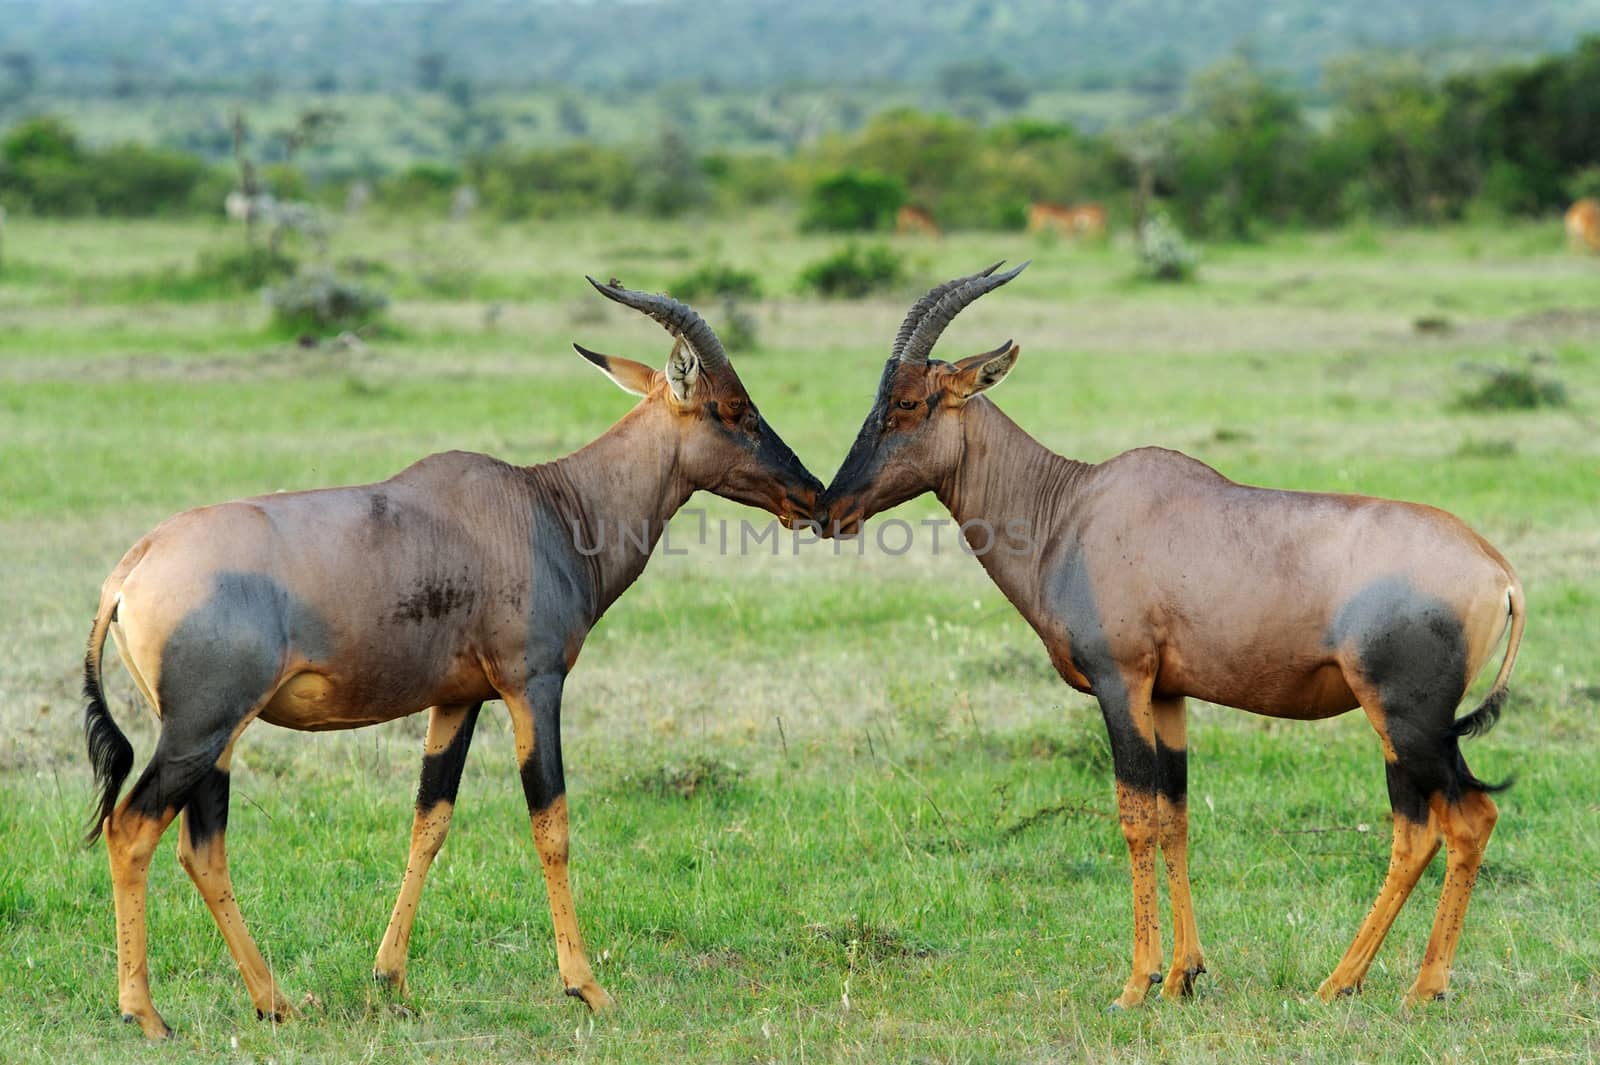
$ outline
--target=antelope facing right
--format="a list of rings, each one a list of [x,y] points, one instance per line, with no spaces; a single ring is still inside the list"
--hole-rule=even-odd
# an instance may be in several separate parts
[[[534,467],[513,466],[485,455],[453,452],[429,456],[382,483],[260,496],[177,514],[135,543],[103,584],[85,664],[85,734],[101,796],[92,839],[105,832],[115,900],[120,1011],[153,1039],[170,1034],[149,990],[145,914],[147,872],[156,843],[181,810],[178,859],[200,891],[233,955],[259,1016],[284,1020],[292,1011],[245,926],[232,889],[224,845],[233,744],[254,720],[305,731],[354,728],[430,710],[407,867],[373,970],[379,982],[403,991],[409,940],[426,873],[445,839],[480,705],[501,698],[509,713],[524,793],[552,910],[558,967],[566,993],[597,1009],[609,1002],[585,955],[568,878],[568,818],[559,727],[563,683],[597,619],[640,574],[667,521],[697,489],[767,509],[789,525],[809,518],[820,485],[758,413],[709,325],[681,302],[589,280],[601,294],[656,319],[676,338],[664,371],[578,347],[583,357],[642,400],[610,430],[572,455]],[[125,798],[117,800],[134,755],[103,701],[99,664],[108,633],[161,726],[155,751]]]
[[[825,534],[850,535],[869,516],[931,490],[949,510],[992,579],[1037,632],[1066,683],[1096,697],[1110,736],[1121,825],[1131,859],[1134,926],[1132,971],[1114,1007],[1136,1007],[1159,982],[1167,998],[1187,995],[1205,964],[1191,902],[1187,868],[1186,696],[1276,717],[1311,721],[1361,707],[1380,738],[1394,819],[1391,861],[1381,892],[1351,945],[1318,992],[1324,999],[1357,991],[1396,914],[1444,840],[1448,866],[1433,929],[1408,1003],[1443,998],[1473,884],[1497,814],[1488,786],[1469,772],[1458,740],[1490,729],[1500,713],[1525,624],[1523,589],[1504,557],[1460,520],[1433,507],[1361,496],[1275,490],[1238,484],[1192,458],[1161,448],[1141,448],[1092,465],[1057,456],[1039,444],[983,395],[1011,372],[1020,352],[1013,343],[949,364],[928,358],[937,337],[960,310],[1022,270],[994,275],[996,267],[939,286],[912,307],[897,336],[875,400],[857,439],[819,503]],[[1505,657],[1488,696],[1475,711],[1457,720],[1456,706],[1509,627]],[[1158,846],[1165,859],[1175,932],[1171,965],[1163,977],[1155,863]]]

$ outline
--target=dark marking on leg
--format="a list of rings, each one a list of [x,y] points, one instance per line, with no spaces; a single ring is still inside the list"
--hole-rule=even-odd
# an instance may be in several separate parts
[[[536,744],[530,755],[519,768],[526,800],[530,813],[547,809],[565,792],[564,775],[558,727],[545,729],[542,721],[535,720]]]
[[[454,803],[481,705],[470,709],[449,745],[441,752],[424,756],[415,808],[425,814],[442,801]]]
[[[184,824],[192,847],[198,849],[218,834],[225,831],[228,819],[230,780],[229,772],[214,766],[194,787],[184,808]]]
[[[1429,818],[1428,797],[1420,791],[1403,765],[1385,761],[1385,774],[1392,810],[1396,816],[1404,817],[1415,825],[1427,825]]]
[[[1186,748],[1171,748],[1162,743],[1158,735],[1155,750],[1157,787],[1159,794],[1175,806],[1182,806],[1186,801],[1187,755]]]

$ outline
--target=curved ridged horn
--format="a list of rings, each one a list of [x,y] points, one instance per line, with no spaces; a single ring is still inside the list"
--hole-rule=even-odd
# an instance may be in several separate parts
[[[684,339],[695,351],[703,368],[711,368],[728,365],[728,358],[720,341],[710,327],[699,314],[686,305],[668,296],[635,291],[626,288],[615,278],[604,284],[586,275],[586,279],[601,294],[614,301],[635,309],[659,322],[672,335]]]
[[[935,287],[914,303],[906,315],[896,335],[891,352],[891,358],[898,359],[917,326],[928,311],[946,293],[970,281],[993,274],[1006,261],[1002,260],[977,273],[947,281]]]
[[[916,326],[899,357],[902,362],[925,363],[932,348],[948,324],[962,310],[984,294],[1009,282],[1031,263],[1031,259],[1005,273],[991,276],[987,272],[965,279],[938,298]]]

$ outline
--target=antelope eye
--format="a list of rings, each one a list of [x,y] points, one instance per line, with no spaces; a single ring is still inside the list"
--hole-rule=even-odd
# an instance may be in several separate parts
[[[909,411],[916,409],[918,405],[915,401],[906,400],[897,401],[897,406],[900,410]]]

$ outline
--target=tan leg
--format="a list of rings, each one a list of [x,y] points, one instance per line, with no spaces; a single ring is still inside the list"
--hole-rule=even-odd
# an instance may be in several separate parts
[[[1133,930],[1132,970],[1120,996],[1110,1005],[1113,1010],[1141,1006],[1151,987],[1163,980],[1156,871],[1156,857],[1160,825],[1157,797],[1158,780],[1156,733],[1152,707],[1153,661],[1151,672],[1096,678],[1097,696],[1109,734],[1121,828],[1129,851],[1132,894]]]
[[[1418,976],[1404,998],[1408,1004],[1416,1004],[1444,998],[1466,911],[1485,848],[1498,816],[1497,807],[1486,793],[1475,791],[1466,794],[1454,805],[1437,796],[1430,806],[1436,820],[1442,825],[1447,849],[1447,870],[1434,924]]]
[[[552,913],[560,972],[567,995],[580,998],[593,1011],[611,1005],[611,998],[597,983],[583,946],[568,878],[569,828],[558,729],[561,678],[542,676],[529,684],[526,695],[503,693],[513,726],[518,761],[528,803],[535,845],[540,857]]]
[[[1156,861],[1158,810],[1155,793],[1132,788],[1119,780],[1117,787],[1119,814],[1130,857],[1133,904],[1133,968],[1122,993],[1113,1005],[1120,1008],[1131,1008],[1142,1004],[1150,988],[1162,980]]]
[[[1162,995],[1170,1000],[1192,995],[1195,977],[1206,970],[1191,898],[1187,861],[1188,827],[1186,791],[1186,708],[1182,697],[1171,700],[1154,700],[1152,704],[1157,742],[1159,843],[1166,866],[1174,929],[1174,943],[1171,967],[1163,983]]]
[[[116,917],[119,998],[119,1006],[124,1022],[138,1023],[146,1038],[163,1039],[173,1034],[150,1000],[146,916],[147,878],[150,861],[159,838],[176,815],[171,809],[155,819],[129,808],[125,800],[106,821],[104,833],[108,848]]]
[[[1430,813],[1426,824],[1419,824],[1396,812],[1391,857],[1387,875],[1377,898],[1345,955],[1319,989],[1318,995],[1326,1001],[1358,990],[1385,936],[1423,871],[1437,852],[1441,839],[1437,818]]]
[[[403,881],[374,964],[374,979],[398,992],[404,993],[409,942],[425,879],[448,833],[462,770],[479,709],[479,704],[431,708],[424,750],[424,759],[416,804],[408,858]]]
[[[294,1014],[248,931],[236,901],[226,856],[225,842],[231,745],[210,774],[197,785],[183,811],[177,858],[201,894],[239,968],[259,1018],[277,1022],[286,1021]]]

